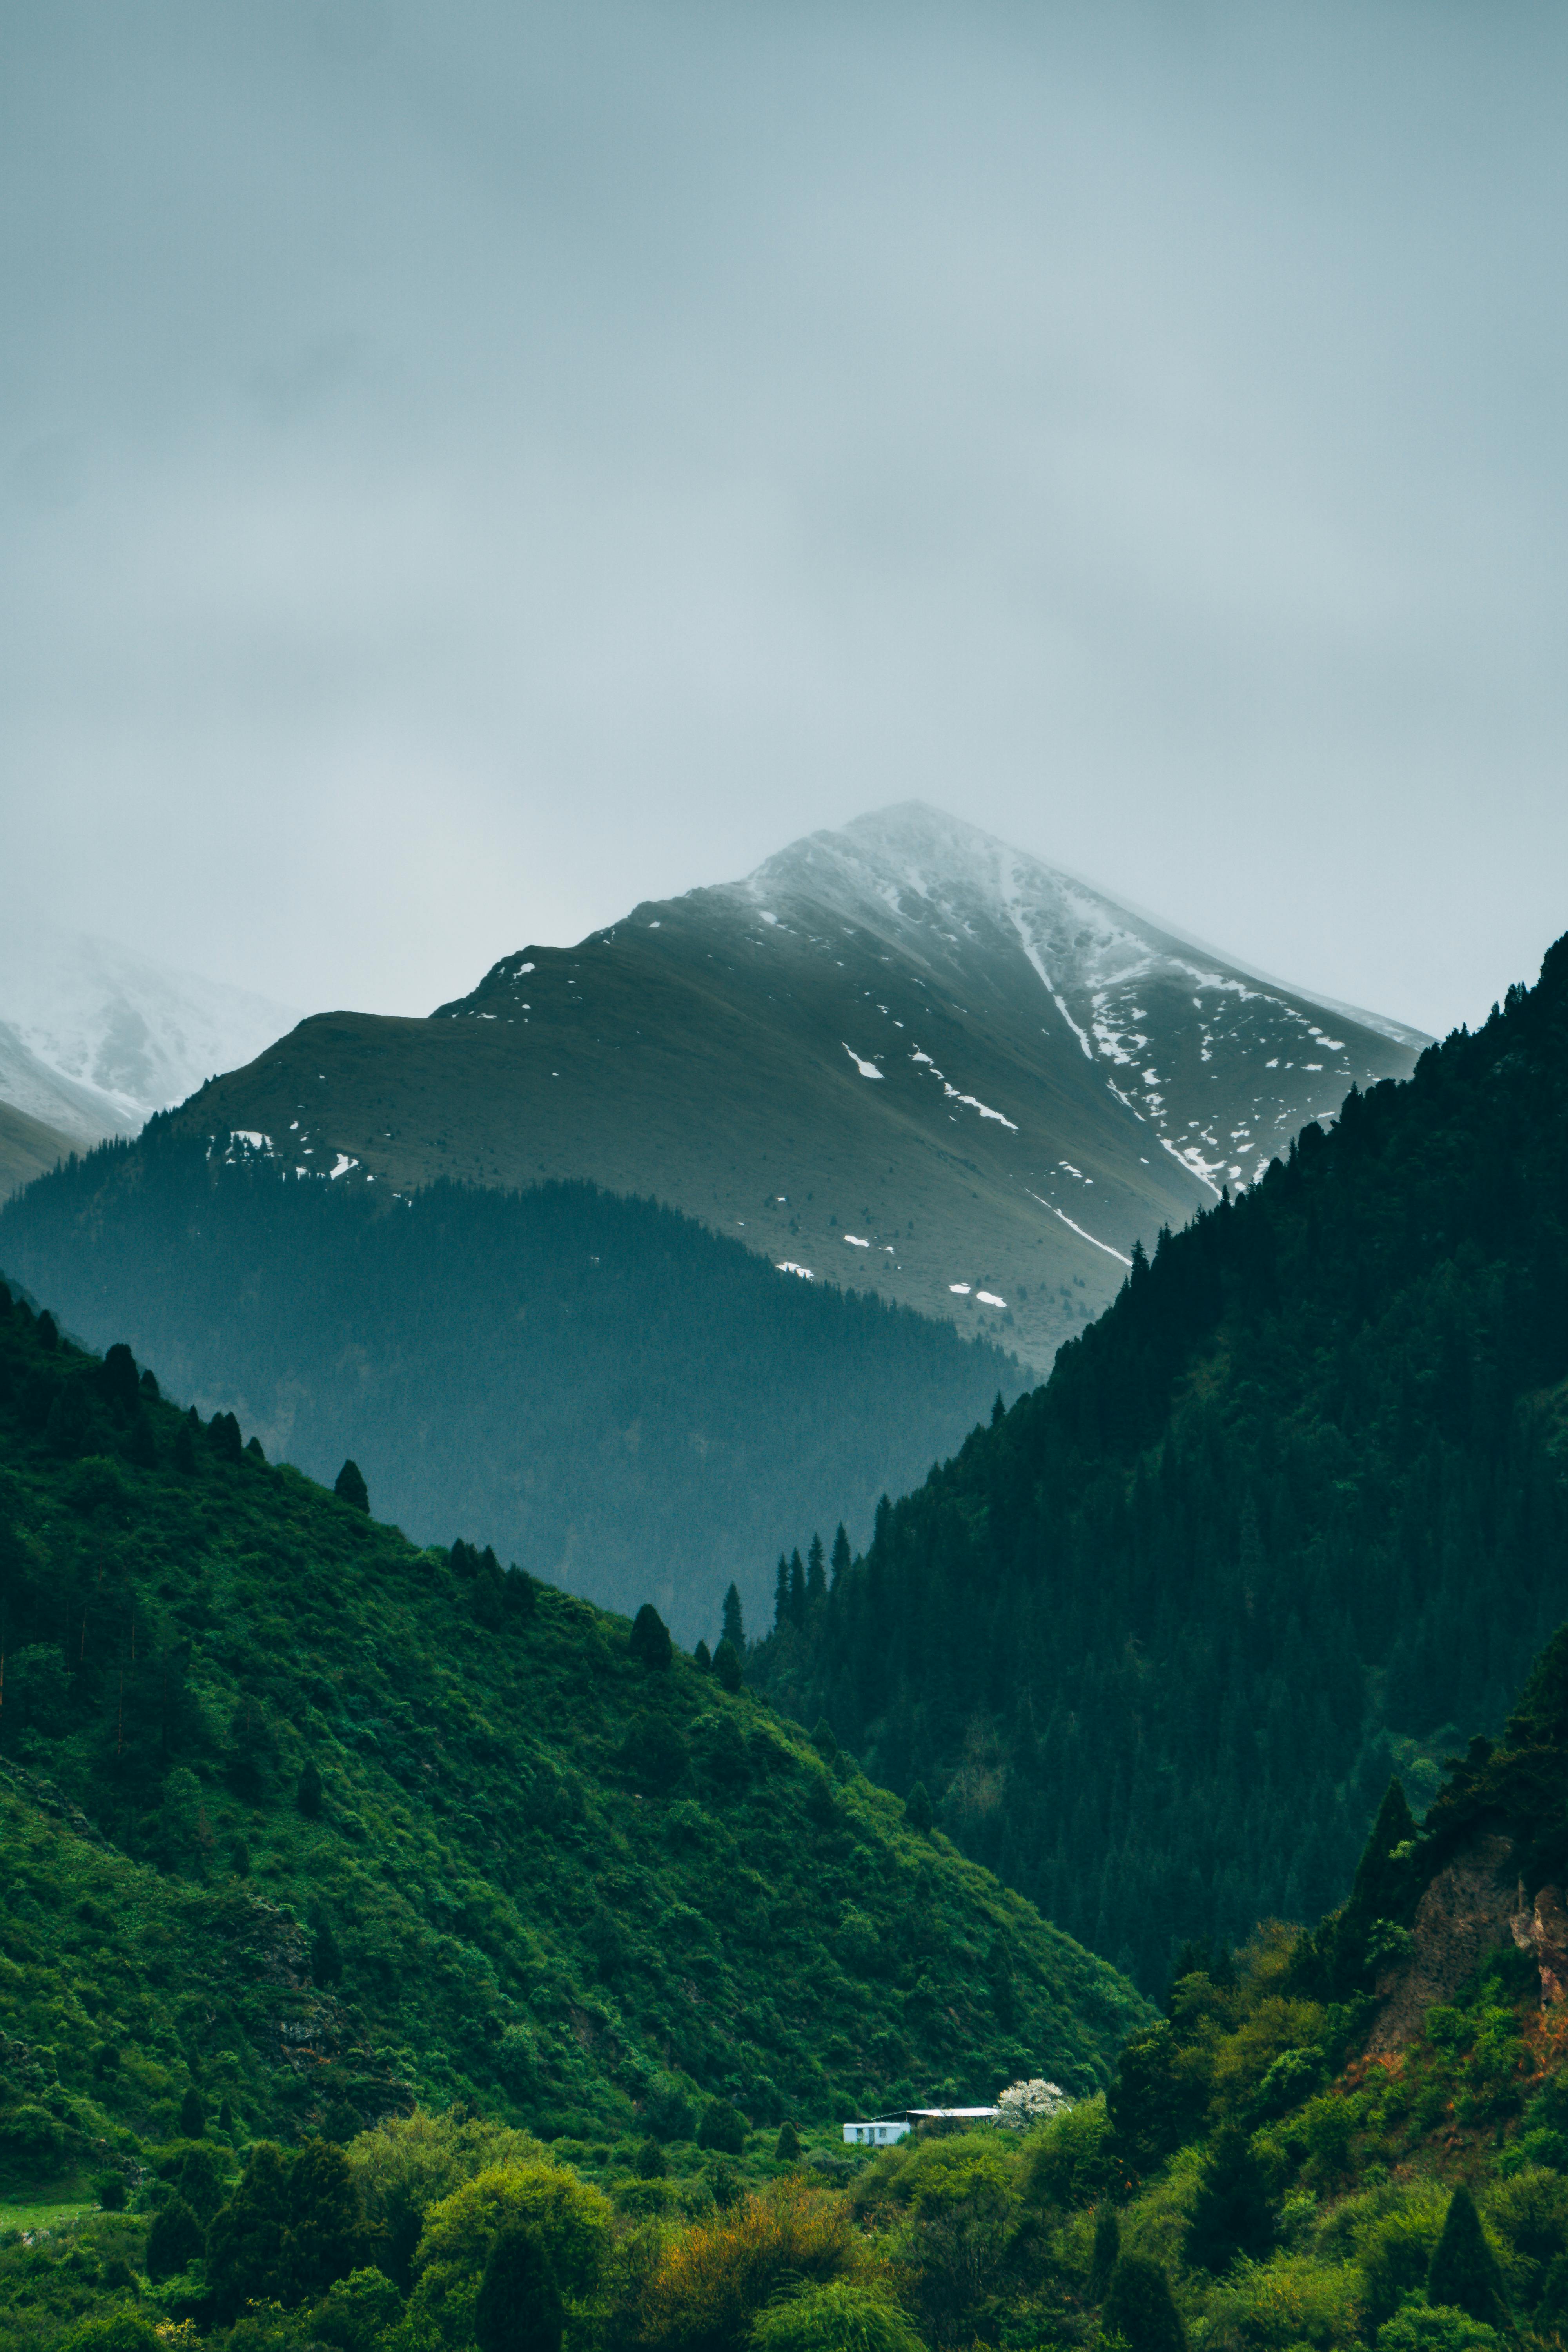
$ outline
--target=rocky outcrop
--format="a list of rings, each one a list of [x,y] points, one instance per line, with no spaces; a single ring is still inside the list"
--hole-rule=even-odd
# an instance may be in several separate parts
[[[1367,2045],[1372,2053],[1394,2051],[1417,2037],[1429,2007],[1447,2003],[1489,1952],[1509,1940],[1521,1904],[1514,1842],[1499,1832],[1479,1836],[1439,1872],[1424,1893],[1415,1911],[1410,1950],[1380,1974],[1375,1987],[1381,2003]]]
[[[1510,1922],[1515,1944],[1521,1949],[1534,1948],[1540,1969],[1542,2006],[1547,2006],[1563,1999],[1568,1981],[1568,1914],[1562,1889],[1550,1885],[1539,1889],[1532,1905],[1517,1912]]]

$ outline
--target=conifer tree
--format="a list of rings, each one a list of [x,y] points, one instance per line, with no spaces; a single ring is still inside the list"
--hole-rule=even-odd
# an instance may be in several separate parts
[[[176,2194],[169,2197],[155,2214],[148,2237],[144,2259],[147,2277],[154,2285],[183,2272],[204,2252],[205,2237],[197,2217],[184,2199]]]
[[[805,1623],[806,1607],[805,1572],[798,1548],[791,1555],[788,1575],[788,1621],[798,1629]]]
[[[840,1521],[834,1538],[830,1558],[830,1590],[837,1590],[841,1578],[850,1564],[850,1549],[845,1527]]]
[[[233,1463],[239,1462],[243,1452],[241,1434],[237,1422],[232,1413],[218,1412],[214,1414],[207,1427],[208,1442],[220,1459]]]
[[[722,1607],[721,1640],[730,1643],[739,1656],[743,1656],[745,1642],[741,1598],[736,1585],[732,1580],[725,1592]]]
[[[650,1670],[668,1671],[673,1663],[673,1645],[667,1627],[651,1603],[645,1602],[639,1609],[634,1622],[628,1645],[631,1655]]]
[[[802,2155],[802,2143],[797,2130],[793,2121],[787,2118],[780,2127],[773,2153],[775,2162],[796,2163]]]
[[[906,1800],[904,1809],[905,1818],[910,1827],[921,1834],[929,1836],[934,1822],[934,1813],[931,1800],[923,1783],[917,1780]]]
[[[182,2137],[190,2139],[199,2139],[204,2136],[205,2129],[205,2114],[204,2105],[196,2087],[193,2084],[186,2087],[181,2105],[179,2121]]]
[[[704,2111],[698,2135],[698,2144],[700,2148],[739,2157],[744,2150],[746,2127],[744,2119],[732,2105],[720,2098],[713,2098]]]
[[[705,1673],[712,1671],[712,1655],[705,1640],[700,1638],[694,1652],[694,1659],[700,1670]]]
[[[135,1413],[127,1444],[127,1457],[134,1467],[145,1470],[155,1469],[158,1465],[158,1454],[153,1424],[145,1410],[140,1408]]]
[[[1428,2270],[1426,2291],[1429,2305],[1457,2308],[1480,2323],[1503,2330],[1508,2325],[1499,2265],[1482,2230],[1470,2190],[1461,2182],[1452,2193],[1441,2234]]]
[[[364,2229],[359,2186],[342,2148],[321,2138],[310,2138],[295,2158],[289,2181],[289,2223],[282,2247],[292,2302],[315,2301],[335,2280],[349,2275],[363,2246]]]
[[[1228,2123],[1220,2129],[1204,2163],[1198,2190],[1184,2242],[1183,2254],[1187,2265],[1217,2273],[1225,2270],[1238,2252],[1259,2261],[1272,2249],[1275,2234],[1273,2215],[1262,2173],[1247,2137],[1239,2126]]]
[[[324,1913],[317,1909],[312,1917],[313,1932],[310,1966],[312,1983],[322,1989],[330,1989],[341,1982],[343,1970],[342,1959],[329,1920]]]
[[[1152,2261],[1131,2253],[1119,2257],[1112,2271],[1101,2314],[1103,2330],[1108,2336],[1120,2336],[1132,2352],[1186,2352],[1185,2329],[1173,2300],[1165,2273]]]
[[[369,1515],[368,1489],[363,1475],[352,1458],[345,1461],[334,1483],[333,1494],[352,1507]]]
[[[826,1586],[824,1547],[819,1534],[814,1532],[808,1550],[805,1589],[805,1601],[808,1609],[826,1597]]]
[[[479,2352],[559,2352],[564,2330],[564,2312],[553,2270],[543,2249],[524,2231],[514,2229],[501,2233],[489,2252],[474,2306],[473,2335]]]
[[[731,1642],[725,1640],[721,1642],[714,1659],[714,1671],[722,1687],[732,1696],[739,1692],[743,1683],[743,1672],[740,1655]]]
[[[774,1610],[773,1614],[775,1630],[782,1631],[790,1619],[789,1566],[785,1556],[781,1552],[778,1559],[775,1577]]]
[[[1090,2268],[1087,2284],[1088,2301],[1098,2305],[1104,2299],[1121,2252],[1121,2234],[1118,2216],[1114,2206],[1107,2201],[1097,2210]]]
[[[195,1435],[200,1426],[195,1409],[192,1406],[178,1429],[174,1452],[174,1461],[176,1471],[186,1475],[193,1474],[197,1466]]]

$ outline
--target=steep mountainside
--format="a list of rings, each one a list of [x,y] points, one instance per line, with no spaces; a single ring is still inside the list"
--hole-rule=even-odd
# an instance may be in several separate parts
[[[162,966],[110,940],[68,932],[11,905],[0,938],[0,1101],[64,1131],[78,1148],[111,1135],[133,1133],[152,1112],[180,1101],[213,1074],[247,1060],[297,1018],[289,1009],[258,995]]]
[[[976,2090],[1043,2069],[1084,2090],[1106,2076],[1121,2039],[1146,2012],[1128,1985],[945,1843],[907,1825],[900,1804],[731,1684],[737,1678],[671,1651],[651,1611],[636,1631],[468,1548],[421,1552],[353,1505],[266,1462],[230,1420],[180,1415],[120,1347],[101,1360],[75,1353],[0,1286],[0,1615],[5,1648],[0,1810],[7,1882],[0,1933],[0,2165],[15,2182],[82,2172],[121,2131],[167,2137],[187,2086],[233,2107],[237,2129],[348,2132],[415,2097],[470,2099],[546,2130],[689,2129],[695,2095],[725,2093],[755,2120],[914,2095],[951,2077]]]
[[[669,1211],[569,1185],[516,1194],[437,1184],[407,1202],[287,1172],[243,1139],[217,1155],[158,1118],[136,1146],[112,1145],[45,1180],[0,1214],[0,1257],[91,1344],[124,1338],[206,1412],[234,1411],[276,1455],[325,1478],[352,1453],[385,1514],[422,1541],[479,1528],[531,1572],[628,1612],[651,1597],[683,1640],[715,1639],[725,1587],[737,1582],[749,1621],[766,1619],[777,1534],[825,1503],[864,1541],[879,1496],[909,1485],[1021,1380],[1016,1360],[914,1312],[827,1286],[785,1282],[761,1259]]]
[[[832,1725],[896,1789],[924,1780],[954,1837],[1091,1943],[1156,1985],[1184,1936],[1242,1934],[1261,1913],[1311,1919],[1347,1874],[1393,1756],[1423,1768],[1459,1726],[1496,1726],[1534,1649],[1568,1610],[1568,940],[1473,1037],[1463,1031],[1422,1055],[1412,1081],[1351,1096],[1331,1135],[1312,1125],[1254,1190],[1139,1255],[1113,1309],[1059,1357],[1052,1379],[879,1520],[872,1547],[815,1610],[790,1611],[752,1671],[784,1705]]]
[[[795,844],[742,883],[648,905],[569,950],[528,946],[495,965],[476,991],[424,1023],[325,1013],[198,1095],[181,1115],[188,1132],[265,1134],[281,1160],[409,1188],[445,1174],[494,1185],[583,1177],[618,1193],[652,1193],[784,1265],[879,1292],[971,1328],[1010,1326],[1009,1342],[1038,1367],[1113,1295],[1135,1241],[1253,1177],[1303,1120],[1331,1114],[1351,1085],[1407,1073],[1423,1038],[1259,980],[966,825],[910,805]]]
[[[78,1147],[74,1139],[0,1100],[0,1201],[49,1170]]]

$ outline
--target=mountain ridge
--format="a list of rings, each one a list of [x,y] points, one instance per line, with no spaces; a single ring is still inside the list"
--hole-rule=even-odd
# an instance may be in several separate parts
[[[1249,1182],[1306,1118],[1332,1117],[1347,1087],[1409,1069],[1415,1044],[1342,1019],[1303,994],[1258,986],[1232,961],[1208,961],[1051,868],[916,803],[789,845],[744,880],[647,903],[570,949],[516,950],[423,1023],[347,1013],[316,1014],[247,1066],[205,1087],[178,1114],[188,1133],[264,1135],[279,1160],[409,1191],[443,1174],[493,1186],[580,1177],[615,1192],[652,1194],[797,1273],[880,1292],[972,1330],[990,1327],[1038,1369],[1112,1297],[1136,1238],[1184,1220],[1223,1185]]]

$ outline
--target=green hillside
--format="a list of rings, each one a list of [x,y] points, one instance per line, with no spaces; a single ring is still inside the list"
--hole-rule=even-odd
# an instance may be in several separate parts
[[[921,2136],[856,2160],[790,2128],[710,2150],[537,2140],[462,2110],[388,2118],[339,2147],[246,2145],[231,2126],[153,2149],[128,2212],[25,2210],[0,2240],[0,2331],[27,2352],[171,2352],[203,2340],[227,2352],[940,2352],[1052,2347],[1183,2352],[1557,2352],[1568,2333],[1568,2022],[1562,1987],[1568,1745],[1568,1628],[1547,1647],[1497,1743],[1471,1740],[1420,1826],[1392,1782],[1347,1898],[1313,1933],[1262,1923],[1242,1945],[1182,1952],[1165,2006],[1125,2043],[1109,2090],[1067,2107],[1050,2084],[1030,2084],[1019,2126]]]
[[[1568,940],[1473,1036],[1463,1031],[1423,1055],[1411,1080],[1350,1096],[1331,1134],[1312,1124],[1253,1191],[1141,1254],[1112,1309],[1059,1357],[1052,1378],[880,1519],[873,1544],[816,1609],[789,1612],[751,1669],[778,1701],[809,1722],[822,1714],[893,1789],[927,1785],[952,1837],[1078,1935],[1157,1989],[1184,1937],[1243,1936],[1258,1915],[1313,1919],[1347,1878],[1393,1762],[1427,1794],[1458,1727],[1496,1728],[1534,1649],[1568,1610]]]
[[[900,1803],[696,1660],[666,1651],[650,1615],[639,1647],[618,1621],[464,1547],[428,1552],[291,1470],[269,1465],[226,1417],[205,1428],[161,1400],[123,1348],[83,1356],[0,1286],[0,1789],[5,1888],[0,1983],[0,2161],[16,2186],[88,2172],[121,2135],[165,2137],[190,2086],[245,2133],[349,2132],[415,2100],[464,2100],[545,2134],[690,2129],[705,2097],[723,2095],[759,2125],[958,2084],[977,2094],[1044,2066],[1082,2090],[1103,2079],[1142,2004],[1128,1986],[946,1844],[908,1827]]]
[[[358,1460],[384,1514],[423,1541],[480,1528],[506,1559],[626,1614],[650,1598],[683,1641],[716,1640],[723,1592],[736,1581],[749,1619],[766,1613],[776,1532],[824,1503],[863,1540],[880,1494],[908,1486],[1021,1380],[1014,1359],[907,1308],[782,1275],[757,1255],[650,1202],[617,1200],[582,1185],[542,1185],[520,1194],[441,1183],[405,1202],[384,1192],[296,1177],[240,1141],[216,1151],[160,1118],[135,1145],[110,1144],[47,1178],[0,1216],[0,1255],[91,1345],[124,1340],[205,1412],[232,1411],[272,1455],[330,1481],[346,1454]]]

